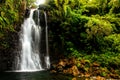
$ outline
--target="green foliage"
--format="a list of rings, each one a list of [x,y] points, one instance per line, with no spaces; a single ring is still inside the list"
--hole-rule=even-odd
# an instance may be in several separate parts
[[[104,38],[106,42],[107,44],[108,42],[108,48],[111,48],[111,50],[117,53],[119,53],[120,51],[120,34],[113,34],[108,36],[107,36]],[[111,46],[111,44],[112,44],[112,45]]]
[[[119,11],[120,7],[119,3],[120,5],[120,1],[118,0],[111,0],[108,4],[111,8],[109,13],[111,14],[115,12],[116,13],[118,13],[117,10]]]
[[[116,11],[115,13],[114,10],[118,10],[119,12],[119,1],[117,0],[91,0],[93,1],[85,0],[51,0],[50,4],[51,3],[53,2],[54,3],[49,5],[51,5],[50,16],[51,17],[50,22],[50,29],[52,34],[57,34],[58,35],[60,40],[58,43],[61,42],[62,44],[58,46],[62,46],[64,48],[63,50],[64,52],[62,53],[70,52],[76,56],[78,55],[79,57],[79,52],[82,51],[84,51],[88,53],[96,52],[100,53],[105,52],[108,50],[108,52],[112,50],[112,51],[116,50],[116,52],[119,51],[119,46],[116,45],[112,47],[109,45],[114,45],[114,43],[108,41],[107,37],[112,36],[115,32],[117,36],[120,32],[120,22],[119,15],[120,13]],[[69,41],[72,45],[69,44],[69,47],[68,45]],[[53,35],[53,36],[55,40],[55,36]],[[55,42],[57,43],[57,41]],[[118,42],[117,44],[119,44]]]
[[[27,3],[26,7],[27,5],[29,7],[34,5],[34,2],[37,0],[25,0]]]
[[[119,68],[120,67],[119,62],[120,64],[119,57],[120,59],[120,54],[118,53],[115,54],[114,52],[106,52],[108,53],[104,53],[97,55],[99,54],[91,54],[93,55],[84,54],[84,56],[82,53],[81,56],[83,55],[83,56],[82,59],[87,60],[89,60],[90,63],[94,63],[95,62],[99,63],[101,67],[107,67],[108,69],[113,68]]]
[[[0,12],[1,10],[0,15],[0,32],[1,34],[6,31],[14,31],[14,26],[12,26],[16,24],[13,24],[19,21],[19,16],[18,9],[17,11],[14,3],[14,0],[6,0],[4,3],[0,3],[2,7],[0,7]]]
[[[51,8],[51,10],[47,12],[49,12],[49,29],[50,35],[48,36],[51,36],[51,47],[50,48],[54,50],[58,49],[57,50],[55,53],[62,53],[68,57],[74,57],[78,59],[79,60],[77,64],[76,64],[78,68],[82,69],[83,71],[87,72],[91,71],[88,69],[92,66],[94,66],[93,64],[94,62],[98,64],[96,68],[98,70],[103,71],[98,74],[102,76],[107,76],[111,69],[118,69],[114,72],[117,72],[119,75],[120,59],[120,18],[120,0],[51,0],[50,4]],[[89,63],[82,64],[87,61]],[[54,46],[52,46],[52,45],[56,45]]]
[[[0,47],[1,45],[0,49],[6,49],[7,47],[7,50],[10,46],[10,41],[8,41],[12,38],[12,34],[10,34],[16,32],[17,29],[18,31],[20,27],[19,26],[21,23],[23,19],[24,10],[26,9],[22,9],[24,8],[23,7],[25,8],[26,4],[25,6],[26,3],[24,3],[24,6],[22,3],[23,1],[27,1],[25,0],[4,0],[0,1]],[[34,1],[35,0],[26,0],[29,2],[28,4]]]
[[[108,74],[106,72],[102,72],[100,75],[104,77]]]
[[[89,21],[85,24],[86,29],[87,27],[86,31],[88,35],[88,38],[98,37],[101,36],[105,36],[110,35],[113,30],[112,25],[109,21],[105,20],[103,20],[99,15],[95,15],[91,17]],[[102,23],[102,24],[101,25],[101,23]]]
[[[54,0],[55,5],[58,10],[57,15],[59,15],[61,18],[62,16],[65,17],[67,16],[67,9],[70,7],[68,6],[69,0]]]

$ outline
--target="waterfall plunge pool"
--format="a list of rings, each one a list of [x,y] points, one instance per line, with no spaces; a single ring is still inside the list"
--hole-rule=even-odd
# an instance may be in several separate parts
[[[55,74],[51,73],[48,71],[39,71],[35,72],[6,72],[0,73],[0,80],[72,80],[72,77],[71,76],[67,76],[60,74]]]

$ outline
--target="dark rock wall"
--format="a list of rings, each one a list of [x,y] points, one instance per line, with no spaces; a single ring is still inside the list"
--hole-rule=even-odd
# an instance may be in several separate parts
[[[15,56],[18,54],[19,50],[18,52],[19,46],[18,47],[19,43],[19,35],[20,25],[17,25],[16,30],[15,32],[8,32],[5,38],[5,41],[8,46],[7,48],[0,48],[0,71],[6,71],[13,70],[15,63]]]

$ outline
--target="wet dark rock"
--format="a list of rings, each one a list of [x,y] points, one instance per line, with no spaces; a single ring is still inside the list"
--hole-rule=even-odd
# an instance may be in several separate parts
[[[45,14],[44,10],[35,10],[33,16],[33,18],[37,26],[38,25],[42,27],[42,28],[46,27]],[[39,20],[38,21],[38,19],[39,19]]]
[[[49,10],[50,6],[43,4],[38,6],[40,7],[37,9],[41,10],[45,10],[43,11]]]
[[[30,9],[26,9],[25,12],[25,16],[23,17],[28,18],[30,14]]]
[[[8,46],[9,47],[4,48],[0,48],[0,71],[7,71],[15,69],[15,67],[13,67],[15,64],[15,56],[19,53],[17,53],[19,46],[18,47],[19,43],[19,34],[18,33],[20,29],[18,28],[20,28],[19,24],[16,28],[17,31],[18,29],[18,32],[14,31],[16,32],[8,32],[6,36],[8,37],[5,37],[5,41]]]
[[[38,25],[40,24],[40,20],[38,22],[38,16],[39,18],[40,19],[40,15],[37,14],[39,14],[38,10],[35,10],[33,14],[33,18],[37,26]]]

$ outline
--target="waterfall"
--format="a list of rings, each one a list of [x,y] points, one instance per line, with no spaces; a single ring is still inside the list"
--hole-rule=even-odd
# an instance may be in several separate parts
[[[47,17],[45,11],[44,13],[45,17],[45,21],[46,27],[45,26],[46,38],[46,58],[45,56],[46,66],[48,68],[50,68],[50,63],[49,56],[48,43],[48,33],[47,29],[48,31],[47,21]]]
[[[17,69],[19,69],[21,71],[33,71],[40,70],[49,69],[50,67],[50,63],[48,49],[48,31],[47,27],[48,29],[47,22],[47,17],[45,11],[43,14],[44,21],[42,21],[42,19],[40,15],[43,13],[39,12],[41,11],[36,9],[31,9],[30,12],[30,14],[28,18],[25,18],[23,25],[22,23],[21,32],[20,38],[21,48],[21,52],[20,57],[18,61],[19,61],[19,65]],[[42,24],[46,24],[41,26],[41,21],[46,23],[42,23]]]

